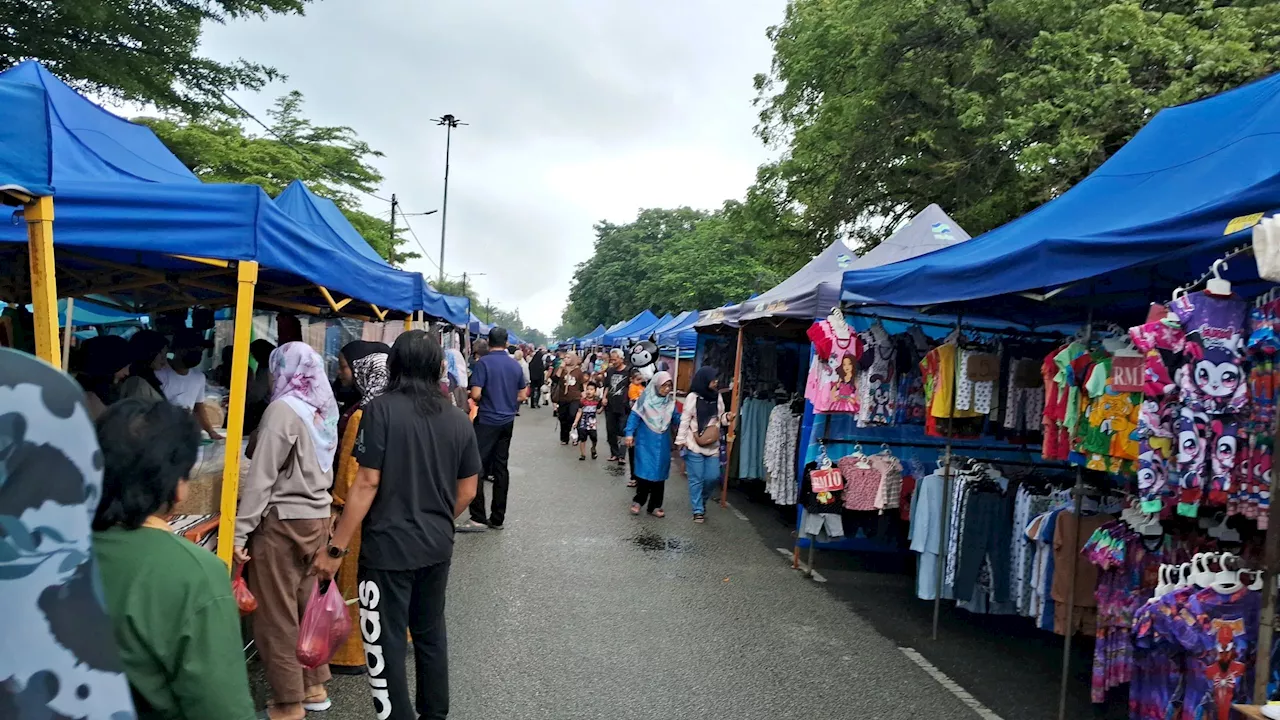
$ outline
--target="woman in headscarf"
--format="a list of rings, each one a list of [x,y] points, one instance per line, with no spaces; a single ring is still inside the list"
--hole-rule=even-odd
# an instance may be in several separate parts
[[[304,717],[307,710],[323,710],[331,706],[324,684],[331,677],[327,665],[304,671],[296,657],[299,624],[315,580],[308,573],[313,556],[326,550],[332,502],[333,467],[338,441],[338,412],[321,356],[304,342],[289,342],[272,351],[269,365],[273,386],[271,401],[261,418],[247,478],[242,482],[235,533],[235,561],[247,564],[247,582],[259,601],[253,625],[255,643],[261,656],[273,698],[267,710],[269,720],[294,720]]]
[[[513,356],[517,363],[521,368],[523,376],[526,386],[530,386],[531,376],[531,369],[524,350],[518,349],[514,352]],[[520,414],[518,408],[516,415]]]
[[[339,356],[338,382],[352,390],[350,397],[345,406],[339,401],[340,417],[338,427],[338,434],[341,439],[346,437],[345,431],[352,416],[371,399],[382,392],[388,378],[386,363],[391,348],[386,344],[381,342],[358,340],[347,343],[341,350]],[[377,392],[374,396],[369,395],[368,387],[377,387]]]
[[[0,657],[0,715],[19,718],[90,717],[135,717],[126,672],[103,600],[95,590],[100,574],[91,541],[90,522],[102,494],[102,478],[99,447],[85,404],[85,394],[69,377],[33,356],[0,347],[0,453],[0,512],[15,520],[5,530],[5,554],[0,555],[0,617],[4,617],[4,649]]]
[[[372,400],[385,392],[389,377],[387,366],[390,349],[384,342],[354,341],[343,347],[339,356],[349,365],[353,385],[360,394],[360,399],[351,406],[340,422],[340,445],[333,489],[333,507],[335,518],[341,515],[349,491],[355,481],[359,465],[353,455],[364,407]],[[330,667],[342,674],[360,674],[365,664],[362,635],[353,631],[331,660]],[[343,559],[335,580],[344,598],[357,597],[358,587],[357,578],[360,536],[358,531],[353,537],[347,554]],[[355,604],[348,606],[353,628],[359,628],[359,606]]]
[[[668,477],[671,459],[670,424],[673,418],[675,403],[672,380],[669,373],[661,371],[656,373],[634,405],[625,430],[625,442],[628,448],[635,448],[633,468],[637,481],[637,491],[630,509],[632,515],[637,515],[647,500],[647,511],[656,517],[664,517],[663,504],[665,481]]]
[[[686,397],[675,444],[684,458],[694,522],[705,523],[706,502],[716,486],[720,475],[719,449],[721,436],[727,428],[730,418],[725,412],[723,400],[718,391],[717,369],[704,364],[694,375],[691,385],[691,393]]]
[[[107,335],[90,338],[82,344],[83,368],[77,379],[84,390],[86,406],[91,420],[95,420],[104,413],[108,406],[118,399],[119,384],[129,375],[132,358],[128,341],[120,336]]]

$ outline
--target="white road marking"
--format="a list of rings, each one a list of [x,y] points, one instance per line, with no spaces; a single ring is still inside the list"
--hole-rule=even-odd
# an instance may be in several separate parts
[[[827,580],[821,573],[814,571],[810,573],[808,568],[804,563],[800,563],[799,570],[809,576],[813,581],[826,584]],[[775,548],[779,553],[790,561],[793,556],[792,550],[784,548]]]
[[[744,521],[749,522],[749,518],[743,513],[736,508],[730,503],[726,502],[726,506],[731,510],[738,519]]]
[[[982,720],[1002,720],[1002,718],[985,706],[912,648],[899,647],[900,651],[909,659],[922,668],[942,686],[975,712]]]

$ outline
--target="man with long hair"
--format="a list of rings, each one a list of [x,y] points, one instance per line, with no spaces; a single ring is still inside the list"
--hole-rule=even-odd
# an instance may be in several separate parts
[[[448,402],[439,388],[445,352],[429,334],[416,329],[398,336],[388,358],[389,383],[385,392],[365,405],[354,454],[359,466],[355,482],[348,491],[342,515],[327,548],[318,554],[313,567],[323,580],[335,575],[358,527],[361,533],[358,578],[361,625],[377,717],[391,720],[446,719],[449,707],[448,662],[444,608],[454,537],[454,522],[473,500],[481,467],[476,436],[465,413]],[[412,633],[415,657],[417,703],[411,704],[406,673],[406,629]]]

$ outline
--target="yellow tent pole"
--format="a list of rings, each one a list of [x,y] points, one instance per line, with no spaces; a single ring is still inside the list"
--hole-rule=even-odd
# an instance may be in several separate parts
[[[220,558],[230,566],[234,544],[246,395],[247,391],[249,357],[255,288],[259,267],[257,262],[245,261],[238,264],[238,287],[234,326],[231,383],[225,439],[225,461],[221,496],[217,551]]]
[[[58,334],[59,330],[53,240],[54,205],[52,197],[45,196],[34,199],[24,207],[24,215],[27,222],[36,354],[55,367],[62,367]]]
[[[407,315],[404,320],[404,330],[409,331],[413,329],[414,320],[412,315]]]

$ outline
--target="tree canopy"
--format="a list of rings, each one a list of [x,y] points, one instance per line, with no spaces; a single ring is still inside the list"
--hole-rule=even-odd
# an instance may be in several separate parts
[[[280,97],[269,112],[270,130],[259,134],[249,133],[241,122],[223,117],[199,118],[181,115],[171,117],[134,119],[150,127],[174,154],[203,181],[256,184],[274,198],[294,179],[303,181],[315,194],[332,200],[367,242],[393,266],[420,255],[403,250],[405,228],[398,227],[395,239],[391,235],[389,208],[385,218],[362,211],[358,193],[373,193],[383,178],[371,161],[383,155],[358,138],[353,129],[343,126],[318,126],[303,117],[303,96],[295,91]]]
[[[446,279],[442,282],[434,281],[431,285],[438,291],[449,295],[468,298],[471,302],[471,312],[486,323],[498,325],[516,333],[522,340],[538,346],[545,346],[549,343],[547,335],[541,331],[525,324],[518,311],[507,311],[479,298],[473,286],[469,285],[464,290],[461,280]]]
[[[761,170],[785,187],[784,201],[802,208],[806,232],[824,240],[848,231],[876,243],[901,219],[936,201],[973,235],[1009,221],[1058,195],[1102,163],[1161,108],[1198,99],[1274,72],[1280,59],[1280,4],[1259,0],[791,0],[783,22],[767,31],[775,49],[771,72],[756,77],[761,139],[784,150],[778,163]]]
[[[263,18],[275,14],[301,14],[309,0],[63,0],[0,0],[0,70],[26,59],[36,59],[81,91],[200,114],[214,112],[235,115],[236,111],[223,92],[239,89],[257,90],[282,76],[273,68],[243,60],[221,63],[198,54],[203,25],[256,16]]]
[[[716,213],[687,208],[642,210],[634,222],[620,225],[604,221],[597,224],[593,256],[576,268],[567,308],[556,336],[580,335],[601,323],[608,325],[648,309],[660,315],[716,306],[730,300],[742,300],[753,292],[766,289],[785,277],[772,268],[785,265],[777,255],[778,245],[751,239],[758,235],[745,231],[755,223],[778,223],[777,217],[759,215],[761,207],[749,200],[745,203],[730,202]]]

